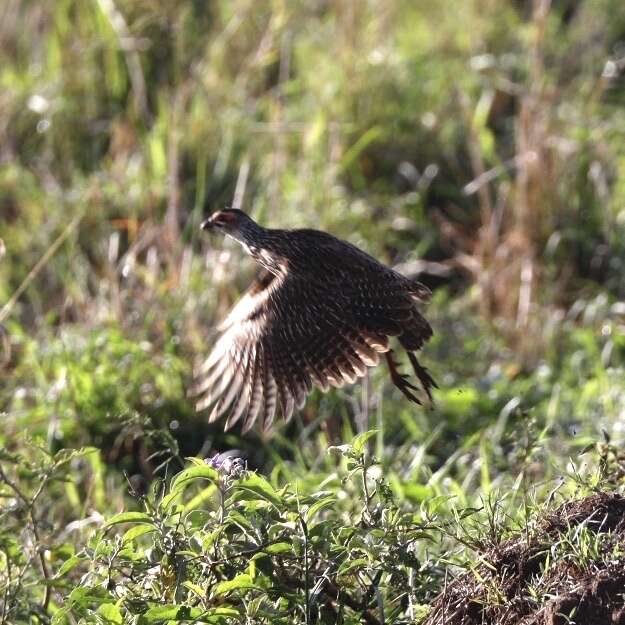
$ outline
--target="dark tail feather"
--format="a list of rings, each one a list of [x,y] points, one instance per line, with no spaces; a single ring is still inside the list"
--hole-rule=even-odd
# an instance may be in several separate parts
[[[409,352],[419,350],[423,345],[432,335],[432,328],[426,319],[418,312],[414,310],[412,320],[402,328],[402,332],[398,337],[402,346]]]

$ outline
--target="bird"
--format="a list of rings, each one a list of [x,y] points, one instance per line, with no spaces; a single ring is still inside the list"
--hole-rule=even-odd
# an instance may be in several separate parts
[[[303,405],[314,386],[326,391],[331,387],[341,387],[366,375],[367,368],[378,365],[382,354],[386,358],[392,382],[411,401],[421,405],[416,386],[399,369],[389,340],[394,336],[406,352],[415,374],[430,403],[436,383],[426,368],[421,365],[415,354],[433,334],[432,327],[418,309],[432,295],[427,287],[394,271],[354,245],[325,232],[312,229],[273,229],[263,227],[240,209],[225,208],[215,212],[202,222],[201,230],[221,233],[237,241],[260,267],[258,276],[218,327],[219,336],[207,358],[196,368],[194,385],[189,389],[199,411],[211,408],[209,423],[225,417],[225,431],[241,421],[244,434],[258,422],[263,431],[271,430],[278,410],[287,423]]]

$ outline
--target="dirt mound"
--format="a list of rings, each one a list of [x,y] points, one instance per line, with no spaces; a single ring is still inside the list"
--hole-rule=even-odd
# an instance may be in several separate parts
[[[479,564],[450,583],[437,598],[424,625],[625,625],[625,499],[621,495],[601,493],[582,500],[569,502],[539,520],[529,535],[512,539],[479,554]]]

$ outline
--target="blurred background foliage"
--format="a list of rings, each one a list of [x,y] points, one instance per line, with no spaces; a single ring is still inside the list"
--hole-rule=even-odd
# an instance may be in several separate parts
[[[0,299],[3,334],[0,444],[19,454],[27,431],[51,453],[79,446],[98,446],[109,468],[97,467],[99,489],[120,488],[119,468],[125,471],[138,491],[182,457],[235,447],[247,451],[251,465],[273,473],[275,480],[324,479],[325,447],[375,425],[375,449],[397,497],[413,504],[432,494],[474,498],[527,478],[546,498],[569,458],[599,439],[602,430],[618,443],[623,439],[625,404],[625,11],[622,0],[469,0],[464,2],[272,0],[4,0],[0,7]],[[349,240],[408,275],[418,277],[436,291],[427,313],[437,332],[424,356],[440,384],[433,410],[414,410],[391,389],[382,370],[373,371],[364,386],[313,396],[294,423],[268,439],[225,434],[206,424],[185,395],[194,361],[209,351],[215,324],[252,278],[254,267],[233,244],[199,235],[202,216],[233,202],[272,227],[317,227]]]

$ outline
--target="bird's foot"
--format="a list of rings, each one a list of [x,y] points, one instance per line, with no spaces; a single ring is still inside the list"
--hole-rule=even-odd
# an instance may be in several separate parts
[[[398,364],[393,359],[391,350],[385,353],[390,373],[394,385],[411,401],[418,404],[422,403],[412,391],[419,390],[413,384],[408,381],[408,376],[401,373],[398,369]]]
[[[432,388],[438,388],[437,384],[426,368],[421,365],[413,352],[408,351],[408,356],[416,375],[420,382],[431,404],[433,405]]]

